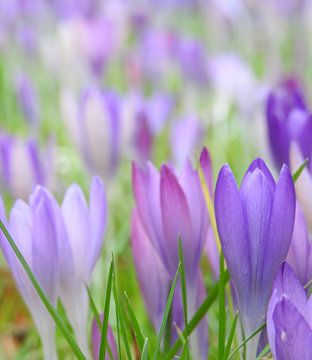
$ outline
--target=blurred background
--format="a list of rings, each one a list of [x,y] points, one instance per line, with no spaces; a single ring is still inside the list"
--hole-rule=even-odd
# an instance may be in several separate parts
[[[158,165],[169,161],[179,169],[188,156],[195,161],[203,144],[209,148],[215,175],[223,162],[228,162],[239,180],[251,160],[259,155],[272,164],[268,146],[265,112],[267,93],[284,78],[295,77],[305,89],[308,100],[311,92],[311,72],[312,4],[309,0],[61,0],[0,0],[0,191],[8,209],[17,198],[27,199],[35,184],[41,184],[49,188],[58,198],[62,197],[66,188],[74,181],[87,190],[91,175],[100,175],[105,183],[109,206],[109,223],[102,257],[97,267],[92,286],[95,300],[102,304],[110,253],[114,252],[118,263],[120,288],[126,288],[132,299],[140,320],[150,327],[138,289],[129,243],[130,216],[133,205],[131,182],[131,162],[142,164],[149,160]],[[29,315],[19,295],[2,256],[0,262],[0,359],[41,359],[41,349]],[[73,358],[64,341],[58,333],[61,360]]]

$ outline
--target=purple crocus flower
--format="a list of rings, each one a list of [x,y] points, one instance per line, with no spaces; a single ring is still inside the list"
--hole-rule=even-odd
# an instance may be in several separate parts
[[[35,275],[51,300],[55,305],[57,296],[61,298],[69,321],[74,329],[78,343],[87,357],[89,352],[87,332],[88,312],[88,298],[86,287],[90,282],[91,275],[101,251],[106,224],[107,210],[104,189],[100,178],[94,176],[90,190],[89,206],[81,189],[76,183],[70,187],[66,193],[61,208],[50,192],[42,186],[38,186],[31,195],[29,205],[18,199],[11,212],[9,224],[9,228],[15,241],[33,270]],[[1,241],[4,253],[26,303],[32,311],[45,314],[43,306],[39,307],[41,303],[14,255],[2,237]],[[43,335],[53,339],[51,331],[47,334],[50,325],[43,329],[39,319],[37,324],[36,313],[34,319],[38,328]],[[51,342],[46,345],[51,347]]]
[[[235,297],[246,337],[252,333],[264,322],[265,316],[274,278],[280,264],[286,258],[292,236],[295,213],[295,193],[292,178],[287,166],[283,166],[277,184],[263,160],[257,159],[250,164],[239,189],[229,165],[223,165],[218,177],[215,195],[215,211],[218,230],[223,251],[231,277]],[[254,337],[252,341],[247,344],[247,359],[254,359],[256,355],[258,338]]]
[[[33,125],[37,125],[39,118],[39,112],[37,95],[34,87],[32,82],[28,77],[24,75],[25,76],[19,76],[16,83],[16,91],[20,106],[26,121]]]
[[[53,213],[53,207],[49,197],[46,192],[42,192],[39,188],[37,191],[41,193],[40,199],[32,197],[28,204],[21,200],[16,201],[10,213],[9,220],[6,221],[2,201],[1,202],[1,218],[7,226],[16,244],[31,268],[36,278],[50,300],[55,307],[57,301],[59,281],[58,275],[59,271],[59,264],[58,245],[56,233],[56,220]],[[18,288],[32,316],[42,341],[44,355],[44,359],[57,360],[54,337],[55,333],[55,324],[42,302],[19,261],[3,234],[1,234],[0,243],[2,250],[10,268]]]
[[[52,185],[52,171],[53,163],[51,160],[44,162],[42,158],[36,143],[32,140],[24,141],[20,139],[9,136],[2,136],[0,139],[0,164],[2,172],[2,181],[13,197],[18,198],[26,199],[37,184]],[[47,168],[47,163],[49,163],[50,169]],[[48,153],[46,157],[50,157]]]
[[[84,158],[85,162],[91,173],[95,173],[100,175],[106,179],[114,173],[118,164],[120,153],[120,132],[119,103],[120,101],[116,95],[111,93],[105,92],[97,88],[90,88],[82,93],[79,105],[71,94],[67,92],[63,92],[62,104],[64,115],[64,119],[75,144],[81,152]]]
[[[284,163],[289,165],[289,154],[290,144],[292,141],[296,142],[305,157],[310,157],[312,149],[311,132],[312,134],[312,118],[307,108],[304,96],[297,81],[293,79],[287,79],[281,83],[279,87],[270,93],[267,100],[266,113],[269,139],[272,154],[277,167],[280,168]]]
[[[304,217],[301,209],[298,202],[296,208],[296,212],[293,235],[287,258],[287,262],[291,265],[298,278],[303,286],[307,284],[312,278],[312,243],[310,234]]]
[[[198,174],[187,160],[179,176],[174,171],[169,165],[162,165],[160,174],[152,164],[148,163],[144,170],[139,169],[137,165],[133,165],[133,185],[136,208],[134,212],[132,224],[132,243],[135,262],[143,295],[153,323],[156,328],[159,326],[167,295],[179,262],[178,249],[179,239],[181,239],[185,260],[185,267],[187,283],[189,304],[189,312],[190,316],[194,313],[201,298],[201,275],[199,267],[199,262],[208,233],[209,221]],[[207,335],[204,330],[199,332],[191,345],[196,354],[196,358],[205,358],[207,350]],[[177,292],[173,311],[176,315],[175,321],[180,324],[183,313],[179,307],[179,290]],[[146,263],[155,264],[153,273],[146,272]],[[204,166],[204,170],[210,169],[210,166]],[[203,162],[208,157],[202,156]]]
[[[90,189],[90,199],[88,205],[85,197],[80,187],[75,184],[70,187],[66,193],[60,211],[55,209],[58,220],[58,232],[59,240],[62,244],[60,255],[60,297],[66,310],[67,316],[75,331],[78,342],[85,353],[88,354],[87,326],[88,320],[88,308],[89,302],[86,287],[90,282],[91,275],[101,251],[105,232],[107,217],[107,209],[105,193],[102,181],[98,177],[94,177]]]
[[[94,360],[98,360],[99,358],[99,354],[101,339],[101,332],[95,319],[94,318],[92,325],[92,352],[93,358]],[[105,360],[118,360],[117,344],[116,343],[114,335],[110,326],[108,326],[107,338],[107,342],[110,348],[113,359],[110,356],[108,351],[106,351],[106,353]],[[104,317],[103,315],[99,318],[101,318],[102,322]]]
[[[285,262],[281,266],[278,272],[273,286],[273,290],[268,309],[267,316],[267,330],[270,347],[275,360],[308,360],[312,358],[312,302],[307,297],[305,290],[289,265]]]

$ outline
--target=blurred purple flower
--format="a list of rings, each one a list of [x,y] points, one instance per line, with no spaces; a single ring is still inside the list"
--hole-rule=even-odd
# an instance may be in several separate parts
[[[267,316],[267,330],[270,347],[275,360],[308,360],[312,358],[312,302],[308,299],[304,289],[297,278],[289,265],[285,262],[281,266],[278,272],[273,286],[273,290],[268,309]]]
[[[208,80],[208,71],[207,56],[204,49],[203,44],[196,40],[189,39],[185,39],[180,42],[178,51],[178,55],[182,71],[186,78],[192,81],[197,84],[202,85],[206,85]]]
[[[296,214],[292,239],[287,258],[287,262],[291,265],[298,278],[303,286],[307,284],[312,278],[312,244],[311,237],[309,233],[305,219],[298,203],[297,202],[296,210]]]
[[[94,360],[98,360],[99,358],[99,354],[101,339],[101,332],[98,326],[96,319],[94,319],[92,323],[92,352],[93,358]],[[117,345],[115,340],[114,335],[110,326],[108,326],[107,338],[107,342],[110,348],[113,358],[113,359],[110,356],[108,351],[106,351],[106,353],[105,360],[119,360],[118,359]],[[104,317],[102,314],[100,318],[102,322]]]
[[[119,114],[120,100],[116,95],[96,88],[90,88],[82,93],[79,105],[70,93],[63,93],[62,101],[63,113],[64,119],[69,131],[69,135],[72,137],[75,144],[81,152],[87,166],[91,173],[98,174],[105,178],[110,177],[115,171],[119,161],[120,153],[120,118]]]
[[[310,157],[312,149],[311,132],[312,134],[312,116],[307,108],[304,96],[298,83],[295,79],[287,79],[282,82],[279,87],[270,93],[267,100],[266,113],[269,139],[271,150],[276,165],[279,169],[284,163],[289,165],[289,154],[290,144],[292,141],[296,142],[305,157]]]
[[[215,207],[216,219],[222,248],[231,277],[235,297],[240,314],[244,331],[246,337],[255,331],[264,321],[268,302],[274,278],[280,264],[286,258],[292,236],[295,214],[295,193],[292,178],[287,166],[283,166],[277,185],[263,160],[257,159],[250,164],[239,190],[229,165],[224,165],[219,174],[216,187],[215,198]],[[256,357],[257,348],[259,337],[255,336],[247,345],[247,358],[252,359]]]
[[[23,255],[39,283],[54,306],[56,306],[59,282],[59,258],[58,245],[56,231],[56,220],[54,216],[52,204],[49,197],[46,192],[38,188],[36,193],[40,192],[40,198],[31,198],[28,204],[21,200],[16,201],[10,213],[9,222],[6,221],[2,201],[1,202],[1,218],[7,226],[16,244]],[[0,239],[0,244],[4,254],[20,292],[31,313],[41,339],[43,347],[44,357],[46,359],[56,360],[57,356],[54,337],[55,333],[55,324],[42,302],[19,261],[2,233]]]
[[[21,75],[17,78],[16,85],[16,90],[17,98],[26,121],[33,125],[37,125],[39,118],[39,112],[38,99],[36,91],[34,86],[29,77],[25,75]]]
[[[13,197],[18,198],[26,199],[37,184],[52,185],[53,169],[53,162],[48,151],[46,152],[45,161],[43,161],[42,153],[40,153],[36,143],[32,140],[22,141],[24,140],[5,135],[0,137],[0,153],[1,179],[5,186]]]
[[[206,206],[204,202],[200,181],[197,171],[193,169],[190,163],[186,162],[179,176],[175,174],[172,168],[167,165],[162,165],[160,173],[149,162],[144,170],[139,169],[137,165],[133,165],[133,187],[136,206],[132,220],[132,245],[136,268],[147,308],[150,314],[153,324],[157,329],[161,321],[161,315],[165,305],[169,287],[177,268],[179,260],[178,251],[179,238],[182,242],[183,251],[185,255],[185,267],[188,292],[190,317],[196,311],[197,307],[203,296],[199,262],[207,237],[209,222]],[[195,358],[205,358],[207,354],[207,335],[204,327],[191,341],[193,350],[199,356]],[[177,291],[173,312],[177,315],[173,320],[179,325],[183,316],[179,299],[179,291]],[[154,264],[152,272],[146,272],[146,263]],[[210,166],[204,166],[204,170],[210,169]],[[202,156],[204,162],[208,157]]]
[[[174,161],[178,168],[181,168],[186,160],[193,154],[195,150],[199,148],[203,144],[201,144],[203,137],[203,128],[200,123],[196,116],[189,116],[185,118],[174,123],[173,124],[171,132],[171,147],[172,157]]]

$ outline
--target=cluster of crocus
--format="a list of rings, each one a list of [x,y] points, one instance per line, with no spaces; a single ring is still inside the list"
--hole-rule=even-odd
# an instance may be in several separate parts
[[[89,206],[81,189],[78,185],[72,185],[68,190],[60,207],[51,193],[44,187],[38,186],[31,195],[28,204],[22,200],[16,200],[7,221],[2,204],[1,208],[1,219],[7,226],[14,240],[52,304],[56,305],[57,298],[61,299],[67,314],[68,319],[73,327],[78,342],[82,350],[86,355],[89,353],[87,332],[88,310],[88,297],[85,284],[89,284],[92,272],[101,251],[106,224],[106,201],[103,185],[100,179],[95,177],[91,183]],[[2,233],[1,238],[1,247],[21,294],[31,313],[42,340],[45,359],[57,359],[54,341],[55,324],[44,306],[15,254]]]
[[[153,141],[154,137],[161,131],[169,116],[172,106],[172,102],[168,96],[157,94],[147,99],[140,95],[135,93],[126,97],[122,98],[115,93],[105,91],[95,87],[86,90],[81,96],[78,104],[70,92],[64,91],[61,101],[64,119],[75,144],[81,152],[87,166],[91,173],[99,174],[105,178],[109,178],[116,170],[122,155],[136,159],[140,162],[145,162],[151,158]]]
[[[258,327],[264,323],[268,304],[274,279],[280,265],[287,255],[292,235],[295,216],[295,194],[293,181],[289,169],[283,165],[278,182],[276,184],[265,163],[260,159],[256,159],[250,164],[239,189],[231,170],[227,164],[219,172],[215,195],[215,209],[217,225],[222,248],[231,277],[234,301],[239,311],[245,336],[250,336]],[[256,359],[259,337],[255,336],[247,345],[247,359]]]
[[[203,196],[198,172],[192,168],[191,163],[187,161],[178,176],[169,165],[163,165],[159,173],[151,163],[147,164],[146,168],[142,170],[136,165],[133,166],[133,188],[136,205],[132,218],[132,248],[136,268],[145,303],[154,326],[159,329],[169,290],[178,266],[179,258],[179,241],[181,241],[183,252],[185,256],[185,269],[188,300],[188,312],[191,317],[203,299],[205,294],[203,281],[199,263],[207,238],[209,226],[209,218]],[[207,355],[207,329],[204,321],[190,341],[194,358],[199,359],[205,359]],[[172,321],[180,327],[183,325],[183,315],[181,299],[181,295],[177,289],[175,296],[172,312]],[[207,178],[211,179],[211,170],[210,159],[206,148],[201,155],[200,162]],[[173,327],[172,334],[173,339],[177,337],[176,331]]]

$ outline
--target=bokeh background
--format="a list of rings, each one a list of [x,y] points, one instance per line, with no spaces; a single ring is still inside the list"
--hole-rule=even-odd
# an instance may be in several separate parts
[[[143,304],[135,275],[129,239],[130,216],[133,205],[131,179],[132,161],[142,164],[148,160],[158,165],[170,161],[179,169],[187,156],[195,161],[203,144],[209,148],[215,175],[223,162],[228,162],[239,180],[253,157],[260,156],[272,164],[268,148],[265,107],[268,91],[286,77],[296,77],[305,89],[308,99],[311,93],[311,73],[312,5],[310,1],[290,0],[35,0],[0,0],[0,189],[7,208],[11,206],[16,198],[26,198],[37,183],[45,185],[60,199],[71,182],[76,182],[87,190],[92,175],[98,174],[104,179],[109,205],[109,220],[103,253],[95,272],[91,288],[98,305],[103,303],[109,260],[113,250],[117,263],[120,289],[126,289],[131,298],[139,320],[152,332]],[[2,256],[0,262],[0,359],[41,359],[40,343],[27,310],[19,295]],[[73,358],[63,338],[57,334],[61,359]],[[212,316],[209,324],[211,334],[217,325]],[[206,281],[209,289],[210,276],[207,270]],[[208,262],[203,258],[203,267],[208,269]]]

